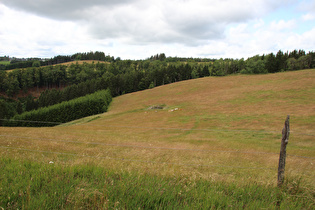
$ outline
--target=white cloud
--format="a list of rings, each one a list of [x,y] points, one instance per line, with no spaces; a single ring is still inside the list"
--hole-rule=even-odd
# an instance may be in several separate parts
[[[88,1],[68,0],[1,0],[0,7],[0,54],[25,57],[49,57],[60,54],[71,54],[77,52],[94,50],[103,51],[122,58],[143,59],[151,55],[164,52],[167,56],[204,57],[228,57],[239,58],[280,50],[301,49],[304,45],[306,50],[315,46],[311,33],[315,31],[311,28],[299,33],[295,31],[300,25],[299,19],[284,20],[280,18],[269,21],[264,20],[265,15],[295,1],[291,0],[287,1],[261,0],[254,1],[240,0],[236,1],[232,0],[162,0],[158,1],[148,0],[128,0],[114,1],[92,0]],[[310,12],[303,17],[305,20],[313,18]],[[306,46],[306,42],[311,44]],[[298,17],[302,17],[299,13]]]
[[[129,43],[139,44],[154,43],[181,43],[189,45],[199,45],[205,40],[219,39],[223,37],[226,24],[242,22],[261,15],[280,6],[284,1],[266,1],[260,0],[254,1],[240,0],[236,1],[232,0],[216,0],[212,1],[202,0],[162,0],[158,1],[150,0],[132,0],[110,1],[92,0],[88,1],[62,0],[2,0],[3,3],[14,8],[29,12],[52,19],[61,20],[79,21],[82,24],[88,24],[90,32],[93,37],[102,39],[107,38],[120,38],[124,37]]]
[[[189,46],[200,45],[206,40],[214,40],[223,38],[225,27],[229,24],[243,22],[251,19],[254,17],[263,15],[267,11],[275,8],[280,5],[268,4],[268,1],[258,1],[252,2],[244,1],[224,1],[218,0],[214,1],[198,0],[161,0],[157,3],[154,1],[142,0],[130,5],[122,5],[109,9],[101,6],[92,10],[86,10],[86,17],[91,17],[91,23],[90,27],[93,34],[97,35],[98,38],[128,37],[129,43],[139,44],[154,43],[181,43]]]
[[[302,0],[298,6],[297,8],[301,11],[304,12],[314,14],[315,12],[315,1],[313,0]]]
[[[300,46],[302,50],[303,49],[304,49],[308,51],[314,51],[315,47],[315,35],[314,37],[315,31],[315,27],[314,27],[300,35],[292,37],[295,39],[289,40],[291,41],[287,44],[291,43],[291,44],[295,43],[295,45]]]
[[[296,26],[296,22],[295,20],[283,21],[285,20],[281,20],[277,21],[272,21],[270,27],[270,31],[276,31],[291,30],[295,28],[296,28],[297,24]]]
[[[11,8],[20,10],[25,11],[36,14],[40,16],[48,17],[53,19],[64,20],[70,20],[68,19],[74,20],[82,18],[82,11],[88,9],[99,6],[104,6],[108,8],[114,7],[118,5],[125,4],[129,2],[134,2],[138,0],[87,0],[89,1],[81,0],[1,0],[3,4]]]
[[[0,5],[0,9],[3,13],[0,16],[1,27],[0,28],[0,39],[1,45],[0,50],[0,54],[6,54],[23,57],[28,56],[34,57],[37,56],[41,57],[46,56],[50,56],[53,54],[70,53],[65,51],[57,52],[54,50],[61,46],[69,46],[76,44],[80,44],[83,39],[85,39],[86,33],[84,29],[71,22],[67,21],[60,22],[21,12],[17,12]],[[74,46],[72,48],[75,49]]]
[[[315,19],[315,14],[308,13],[308,14],[303,15],[302,18],[303,21],[311,21]]]

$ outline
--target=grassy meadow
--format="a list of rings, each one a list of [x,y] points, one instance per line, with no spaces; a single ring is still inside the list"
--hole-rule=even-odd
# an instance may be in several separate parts
[[[11,64],[10,63],[10,61],[0,61],[0,64],[5,65]]]
[[[289,209],[295,208],[310,209],[315,207],[315,70],[310,70],[261,75],[237,75],[222,77],[209,77],[175,83],[117,97],[113,101],[107,113],[89,117],[51,128],[22,128],[0,127],[0,141],[1,167],[3,171],[0,176],[0,207],[7,209],[26,208],[37,208],[42,205],[48,208],[116,208],[120,209],[149,208],[232,208],[265,208],[272,209],[276,208]],[[290,115],[290,126],[291,130],[288,147],[285,176],[286,180],[282,190],[276,187],[277,171],[282,127],[287,115]],[[164,109],[152,109],[152,106],[159,106]]]
[[[54,64],[53,66],[62,65],[69,66],[73,64],[77,64],[81,65],[85,63],[91,64],[93,63],[97,64],[95,63],[102,63],[109,64],[109,62],[102,61],[92,60],[79,60],[77,61],[71,61],[63,63],[58,64]],[[0,64],[4,64],[5,65],[10,64],[10,61],[0,61]],[[10,70],[6,70],[6,72],[11,72],[17,69],[12,69]],[[23,70],[26,68],[22,68],[19,70]]]
[[[79,60],[75,61],[71,61],[59,64],[56,64],[53,66],[58,65],[63,65],[70,66],[72,64],[82,64],[86,63],[90,64],[95,63],[95,64],[98,63],[103,63],[108,64],[110,63],[105,61],[91,60]]]

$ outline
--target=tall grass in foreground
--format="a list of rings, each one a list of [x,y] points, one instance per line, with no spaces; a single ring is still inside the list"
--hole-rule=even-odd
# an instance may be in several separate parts
[[[165,177],[150,175],[141,175],[136,172],[119,172],[90,164],[69,166],[32,162],[28,160],[18,160],[7,158],[0,158],[0,208],[9,209],[75,209],[79,208],[90,209],[108,208],[127,209],[199,209],[258,209],[262,208],[273,209],[310,209],[315,207],[314,200],[314,189],[310,189],[298,180],[286,182],[281,190],[273,186],[264,186],[256,183],[239,185],[221,182],[211,182],[201,179],[192,181],[186,177]]]

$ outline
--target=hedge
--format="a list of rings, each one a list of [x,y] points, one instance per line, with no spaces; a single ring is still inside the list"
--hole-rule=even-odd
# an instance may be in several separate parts
[[[110,103],[112,99],[111,94],[109,90],[102,90],[91,94],[81,97],[75,99],[50,106],[27,112],[25,112],[19,115],[15,115],[12,120],[8,121],[3,125],[8,126],[14,126],[37,127],[45,127],[54,126],[58,124],[64,123],[81,118],[101,113],[106,112]]]

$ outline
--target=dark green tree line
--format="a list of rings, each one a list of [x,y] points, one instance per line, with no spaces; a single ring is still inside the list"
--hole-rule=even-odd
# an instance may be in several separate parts
[[[102,90],[104,91],[99,91],[92,94],[81,97],[68,101],[53,105],[54,106],[45,107],[40,109],[22,113],[13,117],[12,121],[4,121],[2,125],[9,126],[27,126],[34,127],[51,126],[55,126],[56,124],[50,122],[63,123],[68,122],[73,120],[100,113],[106,112],[110,103],[112,99],[111,95],[109,90]],[[41,123],[37,123],[40,121]]]
[[[198,78],[208,76],[222,76],[239,73],[248,74],[260,74],[311,68],[315,68],[315,54],[312,52],[306,53],[302,50],[289,52],[291,53],[279,51],[275,54],[271,53],[266,55],[258,55],[245,59],[220,59],[211,61],[197,62],[193,59],[189,62],[183,62],[175,60],[174,62],[167,62],[163,55],[157,55],[153,60],[117,60],[111,63],[91,63],[65,65],[33,67],[27,68],[22,70],[18,69],[8,72],[4,71],[0,71],[0,91],[8,97],[16,97],[18,93],[22,92],[27,93],[31,89],[45,89],[38,98],[30,96],[16,100],[16,105],[9,104],[3,105],[3,110],[16,110],[8,112],[5,117],[12,117],[14,114],[49,106],[93,93],[99,90],[110,89],[112,95],[116,96],[184,80]],[[98,55],[103,58],[103,54]],[[8,103],[2,101],[2,104]]]

